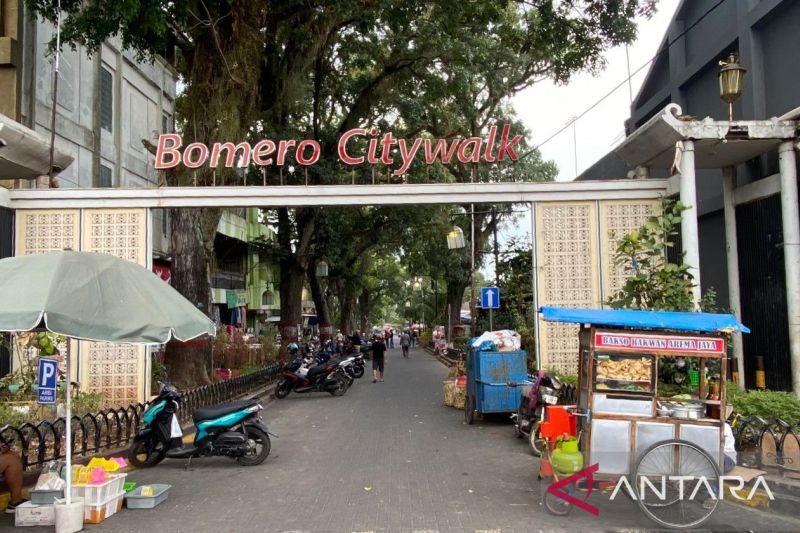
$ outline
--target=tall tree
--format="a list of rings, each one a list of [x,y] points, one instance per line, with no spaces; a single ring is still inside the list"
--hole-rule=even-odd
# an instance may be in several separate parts
[[[177,44],[180,53],[176,66],[186,86],[178,110],[185,140],[208,143],[246,139],[260,112],[259,134],[272,139],[304,136],[321,140],[324,158],[334,160],[338,135],[356,126],[373,126],[440,136],[472,135],[484,130],[506,97],[544,77],[566,82],[572,72],[601,67],[604,48],[629,41],[635,36],[634,15],[651,10],[655,0],[531,0],[478,2],[411,0],[92,0],[60,0],[65,14],[62,37],[66,44],[80,43],[95,51],[109,37],[116,36],[141,59],[164,53],[170,44]],[[174,211],[174,280],[177,290],[210,310],[209,271],[214,235],[219,215],[217,210],[191,211]],[[312,259],[311,250],[318,209],[283,209],[277,212],[281,256],[281,323],[284,329],[300,321],[302,284]],[[179,383],[187,385],[208,380],[203,354],[170,352],[168,360]],[[342,182],[348,169],[332,163],[308,169],[310,184]],[[212,169],[180,170],[168,176],[167,184],[213,184]],[[25,0],[30,10],[51,21],[57,20],[57,0]],[[217,168],[217,177],[223,178],[226,170]],[[454,177],[443,174],[440,181],[451,181]]]

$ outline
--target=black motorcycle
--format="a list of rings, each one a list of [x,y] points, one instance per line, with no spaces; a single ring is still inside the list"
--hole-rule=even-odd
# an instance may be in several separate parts
[[[193,444],[183,444],[181,430],[176,414],[181,398],[176,388],[170,384],[162,384],[160,393],[143,414],[144,427],[136,436],[128,455],[130,463],[139,468],[153,467],[165,458],[186,459],[204,456],[223,456],[235,458],[241,465],[260,465],[269,455],[271,447],[269,430],[258,414],[263,408],[259,398],[224,403],[197,409],[193,417],[196,428]]]
[[[282,376],[275,389],[275,397],[279,399],[285,398],[291,392],[301,393],[318,392],[327,392],[334,396],[340,396],[345,394],[351,382],[351,378],[345,375],[344,370],[339,366],[340,360],[335,357],[321,364],[306,369],[301,359],[296,359],[285,366],[282,371]]]

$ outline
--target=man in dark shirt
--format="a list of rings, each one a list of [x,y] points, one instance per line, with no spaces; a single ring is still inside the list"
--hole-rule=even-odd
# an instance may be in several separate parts
[[[378,381],[382,382],[384,381],[383,376],[385,364],[385,358],[386,346],[383,340],[383,335],[379,335],[372,347],[373,384]]]

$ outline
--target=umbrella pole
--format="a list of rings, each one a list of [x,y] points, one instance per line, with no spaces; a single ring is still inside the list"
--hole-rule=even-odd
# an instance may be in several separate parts
[[[71,505],[72,469],[72,442],[71,419],[71,373],[70,364],[71,356],[70,351],[71,343],[71,339],[67,339],[66,360],[66,383],[65,387],[66,405],[66,425],[66,492],[65,496],[67,505]]]

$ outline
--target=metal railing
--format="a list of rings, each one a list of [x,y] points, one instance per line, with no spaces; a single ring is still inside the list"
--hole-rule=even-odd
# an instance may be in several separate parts
[[[105,409],[97,412],[72,417],[72,448],[74,457],[83,457],[125,448],[129,445],[139,429],[143,413],[148,408],[148,403],[135,403],[125,407]],[[44,420],[36,422],[27,422],[18,426],[7,425],[0,427],[0,437],[21,455],[24,470],[32,470],[50,461],[64,458],[66,446],[65,431],[65,418],[54,420]],[[281,368],[276,362],[269,366],[249,374],[189,390],[183,393],[178,415],[181,422],[189,421],[198,408],[228,401],[256,391],[275,381]]]

